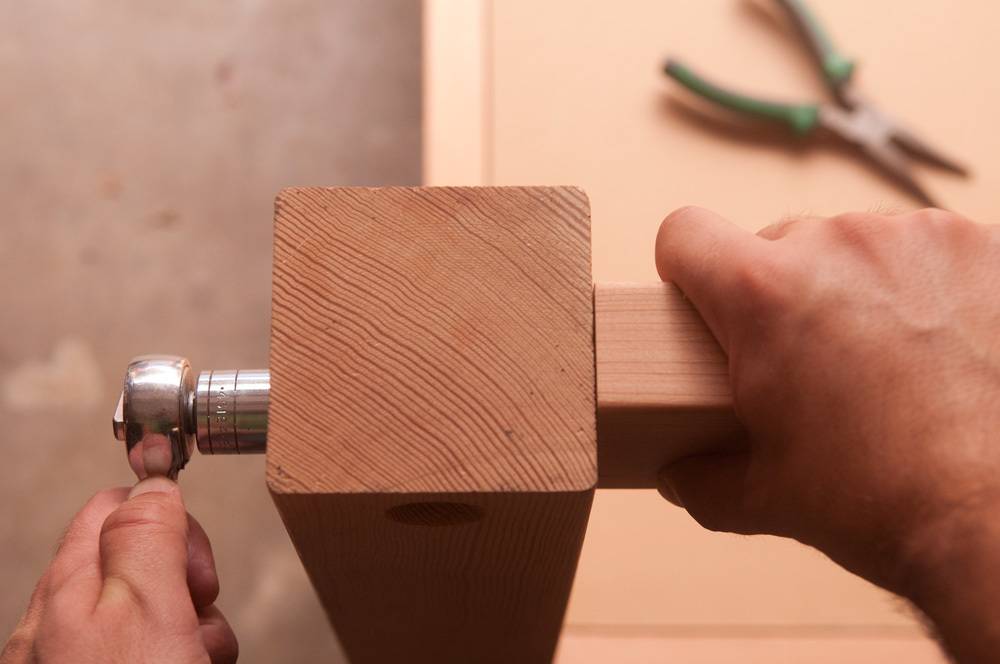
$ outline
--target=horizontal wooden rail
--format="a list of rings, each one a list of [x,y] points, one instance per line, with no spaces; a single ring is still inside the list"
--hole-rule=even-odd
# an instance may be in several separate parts
[[[595,287],[595,334],[599,488],[639,488],[654,487],[658,469],[668,462],[710,448],[739,434],[741,428],[733,412],[726,356],[694,308],[673,285],[666,283],[642,284],[600,284]]]

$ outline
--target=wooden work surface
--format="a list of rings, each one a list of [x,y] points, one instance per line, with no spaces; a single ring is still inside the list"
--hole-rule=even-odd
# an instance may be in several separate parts
[[[718,81],[779,99],[824,100],[822,87],[798,42],[766,12],[767,0],[639,1],[625,4],[574,0],[465,2],[425,1],[425,182],[429,184],[576,184],[586,189],[592,203],[594,280],[600,282],[655,280],[651,248],[658,223],[669,210],[688,203],[709,206],[752,230],[791,214],[830,214],[848,210],[913,207],[912,201],[847,151],[729,125],[697,113],[694,104],[659,72],[663,57],[674,54]],[[785,540],[709,534],[650,491],[598,491],[566,621],[564,664],[594,661],[638,661],[730,662],[749,639],[766,647],[758,661],[820,662],[830,648],[844,646],[842,661],[942,661],[899,601],[837,568],[817,552]],[[1000,61],[1000,5],[986,0],[957,3],[947,0],[810,0],[842,51],[859,59],[858,82],[884,108],[969,165],[975,175],[967,181],[920,166],[916,176],[944,202],[975,219],[994,221],[1000,216],[1000,140],[1000,81],[983,72],[984,64]]]

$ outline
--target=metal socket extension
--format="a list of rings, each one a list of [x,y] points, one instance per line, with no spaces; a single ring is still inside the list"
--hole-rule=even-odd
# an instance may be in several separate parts
[[[190,459],[195,445],[204,454],[257,454],[266,451],[269,386],[269,371],[260,369],[212,370],[201,372],[196,382],[188,360],[179,356],[148,355],[134,358],[129,364],[113,422],[115,438],[125,443],[130,466],[140,479],[153,475],[163,475],[175,479]]]

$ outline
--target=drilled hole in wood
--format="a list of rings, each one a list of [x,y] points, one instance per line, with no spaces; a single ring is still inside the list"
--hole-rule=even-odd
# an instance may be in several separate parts
[[[470,504],[457,502],[415,502],[395,506],[387,510],[386,514],[390,519],[407,525],[428,526],[450,526],[476,522],[482,518],[483,512],[481,508]]]

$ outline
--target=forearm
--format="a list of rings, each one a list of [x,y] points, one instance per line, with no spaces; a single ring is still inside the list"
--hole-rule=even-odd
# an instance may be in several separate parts
[[[1000,656],[1000,573],[1000,521],[992,510],[984,510],[976,514],[965,513],[927,530],[913,541],[909,549],[909,560],[902,592],[928,617],[947,651],[961,664],[977,664],[997,661]]]

